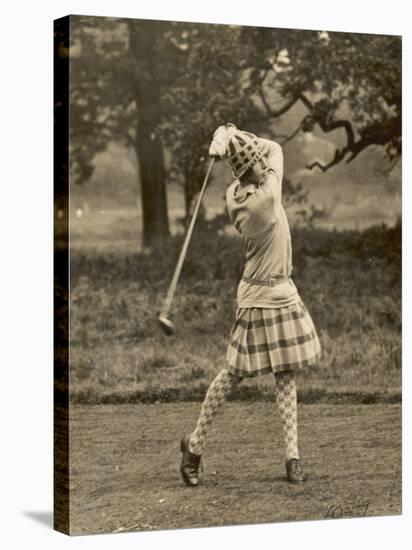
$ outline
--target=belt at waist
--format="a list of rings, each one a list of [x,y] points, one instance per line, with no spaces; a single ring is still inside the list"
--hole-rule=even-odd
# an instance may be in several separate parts
[[[260,280],[251,278],[244,276],[243,275],[242,280],[250,284],[252,284],[260,286],[266,286],[273,287],[282,283],[286,282],[291,278],[288,276],[282,276],[274,277],[264,280]]]

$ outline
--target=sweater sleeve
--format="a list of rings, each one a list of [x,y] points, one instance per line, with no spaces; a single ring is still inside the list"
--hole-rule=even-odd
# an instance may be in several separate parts
[[[280,182],[282,182],[283,174],[283,154],[281,146],[277,142],[263,138],[259,138],[264,144],[268,148],[265,156],[268,168],[273,170],[277,176]]]
[[[280,214],[280,209],[282,197],[283,160],[283,154],[281,146],[277,143],[273,141],[261,138],[267,147],[267,151],[265,156],[268,168],[265,175],[264,185],[268,187],[271,194],[273,196],[275,217],[278,219]]]

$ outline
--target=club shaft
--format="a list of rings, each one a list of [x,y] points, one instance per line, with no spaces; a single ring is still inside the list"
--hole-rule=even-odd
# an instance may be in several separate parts
[[[208,181],[215,159],[213,156],[210,160],[203,184],[192,216],[179,257],[167,295],[162,310],[162,314],[166,316],[168,315],[175,292],[186,254],[193,230],[198,213]]]

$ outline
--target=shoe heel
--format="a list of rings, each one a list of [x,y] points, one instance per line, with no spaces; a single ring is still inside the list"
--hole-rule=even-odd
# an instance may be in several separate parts
[[[183,438],[180,443],[180,451],[183,453],[185,450],[185,445],[184,438]]]

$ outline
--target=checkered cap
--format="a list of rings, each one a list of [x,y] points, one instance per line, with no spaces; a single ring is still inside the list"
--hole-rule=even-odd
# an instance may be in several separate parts
[[[236,129],[234,133],[228,142],[227,151],[229,164],[231,165],[234,177],[239,178],[265,154],[267,148],[257,136],[249,132]]]

